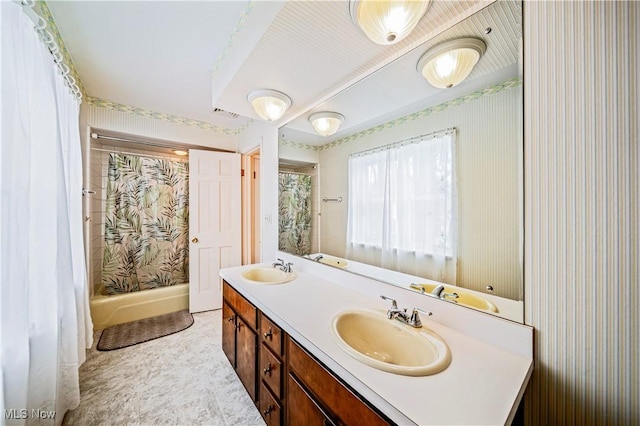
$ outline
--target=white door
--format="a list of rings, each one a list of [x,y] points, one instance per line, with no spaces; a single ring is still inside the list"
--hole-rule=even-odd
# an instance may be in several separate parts
[[[222,291],[219,270],[228,267],[241,265],[241,193],[240,154],[214,152],[198,150],[189,150],[189,262],[189,300],[190,312],[198,312],[222,308]]]

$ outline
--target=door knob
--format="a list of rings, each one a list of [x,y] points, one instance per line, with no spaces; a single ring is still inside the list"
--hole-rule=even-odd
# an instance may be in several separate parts
[[[193,237],[191,241],[194,243],[198,243],[198,241],[199,241],[197,237]]]

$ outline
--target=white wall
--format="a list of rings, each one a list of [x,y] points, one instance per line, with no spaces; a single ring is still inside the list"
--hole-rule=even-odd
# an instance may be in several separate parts
[[[279,144],[279,159],[284,160],[316,164],[319,160],[319,154],[318,150],[295,146],[294,144],[283,142],[281,141]]]
[[[330,202],[321,204],[321,235],[322,251],[344,257],[348,200],[348,156],[352,153],[450,127],[457,128],[457,147],[456,151],[458,190],[458,213],[457,284],[475,290],[484,292],[487,285],[494,286],[494,295],[522,300],[521,235],[522,149],[522,87],[513,87],[497,93],[483,96],[472,101],[399,124],[324,150],[320,151],[320,198],[332,198],[343,197],[343,203]]]
[[[244,132],[237,136],[237,142],[240,152],[246,153],[260,146],[260,157],[261,177],[260,181],[261,213],[261,235],[262,261],[275,260],[275,253],[277,249],[278,240],[278,128],[273,124],[255,120]]]
[[[557,424],[597,424],[628,425],[640,423],[640,277],[639,273],[640,253],[640,154],[639,135],[640,2],[536,2],[524,3],[525,79],[525,207],[525,322],[535,327],[535,370],[525,398],[525,420],[528,425]]]

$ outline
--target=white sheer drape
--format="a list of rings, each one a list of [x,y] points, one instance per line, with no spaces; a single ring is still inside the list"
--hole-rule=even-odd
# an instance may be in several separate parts
[[[32,23],[16,3],[1,2],[2,104],[0,164],[1,192],[0,226],[1,320],[2,388],[4,409],[27,410],[26,419],[11,421],[16,423],[61,424],[66,409],[75,408],[79,402],[78,368],[85,358],[85,349],[92,344],[92,325],[89,313],[82,231],[82,165],[79,135],[79,105],[57,72],[51,56],[34,31]],[[32,409],[57,413],[55,418],[45,421],[31,417]]]
[[[394,144],[382,148],[351,156],[349,160],[349,186],[347,244],[347,255],[351,259],[448,283],[455,283],[456,273],[456,198],[454,164],[455,132],[450,130],[418,142]]]

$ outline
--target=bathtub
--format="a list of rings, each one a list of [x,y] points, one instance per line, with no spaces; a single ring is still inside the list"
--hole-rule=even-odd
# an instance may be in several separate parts
[[[185,283],[172,286],[123,294],[111,295],[106,294],[104,287],[100,285],[98,294],[90,299],[90,309],[94,330],[101,330],[110,326],[182,310],[189,308],[189,284]]]

